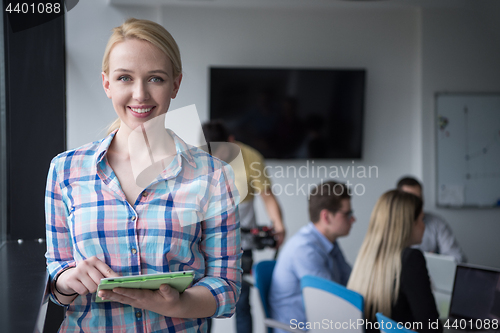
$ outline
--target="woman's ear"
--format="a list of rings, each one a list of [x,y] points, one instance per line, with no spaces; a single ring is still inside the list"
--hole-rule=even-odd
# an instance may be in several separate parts
[[[107,96],[107,97],[111,99],[110,83],[108,75],[104,72],[102,72],[102,84],[105,92]]]
[[[180,73],[174,81],[174,88],[172,93],[172,97],[170,98],[174,99],[177,95],[178,91],[179,90],[182,79],[182,73]]]

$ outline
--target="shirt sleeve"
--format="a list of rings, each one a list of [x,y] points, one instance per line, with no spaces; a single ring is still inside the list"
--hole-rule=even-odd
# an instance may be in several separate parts
[[[446,222],[446,221],[438,217],[433,217],[434,221],[437,232],[437,240],[440,254],[453,256],[458,263],[466,262],[466,258],[459,245],[458,242],[454,236],[452,231],[450,227]]]
[[[63,199],[57,168],[57,156],[51,163],[48,175],[45,194],[46,235],[47,251],[45,255],[47,263],[47,270],[50,276],[51,282],[62,270],[76,266],[72,251],[72,244],[71,237],[67,222],[69,214],[68,208]],[[54,295],[51,283],[51,299],[57,304],[62,305]]]
[[[409,304],[414,321],[422,323],[422,329],[419,333],[428,332],[442,332],[442,327],[440,324],[438,330],[429,329],[428,325],[429,321],[434,322],[439,319],[439,314],[436,305],[434,297],[432,293],[430,280],[427,269],[425,259],[421,251],[416,249],[408,249],[409,253],[405,254],[403,258],[401,278],[401,287],[403,292],[406,296]]]
[[[207,218],[202,222],[203,232],[200,248],[205,258],[205,276],[195,284],[208,288],[216,300],[217,308],[213,317],[231,317],[235,310],[236,303],[240,295],[242,270],[241,265],[241,253],[239,218],[237,204],[237,196],[231,175],[226,172],[227,168],[222,168],[214,173],[214,178],[218,178],[217,185],[210,189],[211,197],[208,205]]]

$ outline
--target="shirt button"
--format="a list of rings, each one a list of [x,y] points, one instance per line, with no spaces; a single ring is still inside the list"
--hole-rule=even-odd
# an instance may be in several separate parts
[[[132,216],[131,220],[134,221],[136,220],[136,216]]]
[[[131,249],[132,254],[134,254],[134,256],[137,252],[138,251],[134,248]]]
[[[142,316],[142,312],[141,311],[137,311],[135,314],[136,318],[140,319]]]
[[[147,197],[148,195],[148,194],[145,190],[142,194],[143,197]]]

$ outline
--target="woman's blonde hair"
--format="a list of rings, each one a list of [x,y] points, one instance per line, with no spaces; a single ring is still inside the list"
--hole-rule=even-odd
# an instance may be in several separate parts
[[[182,65],[180,53],[178,46],[171,34],[162,26],[154,22],[147,20],[141,20],[133,18],[130,18],[120,26],[113,29],[112,34],[108,41],[104,54],[102,62],[102,70],[104,73],[109,74],[109,57],[112,50],[115,45],[128,39],[138,39],[148,41],[166,54],[172,63],[173,71],[173,79],[176,79],[182,72]],[[108,134],[120,127],[120,119],[118,118],[112,123],[108,129]]]
[[[347,287],[363,295],[365,302],[365,316],[368,320],[375,321],[375,312],[381,312],[390,318],[392,305],[396,302],[399,292],[401,268],[401,257],[403,249],[409,245],[414,224],[422,210],[422,200],[415,195],[397,190],[392,190],[383,194],[376,203],[371,216],[368,230],[353,268]]]

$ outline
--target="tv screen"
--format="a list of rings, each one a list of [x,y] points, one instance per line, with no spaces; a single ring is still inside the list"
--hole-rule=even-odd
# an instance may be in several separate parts
[[[281,69],[213,67],[210,70],[210,120],[219,119],[224,122],[235,139],[257,149],[265,158],[278,159],[357,159],[362,157],[362,142],[366,70],[360,69]]]

